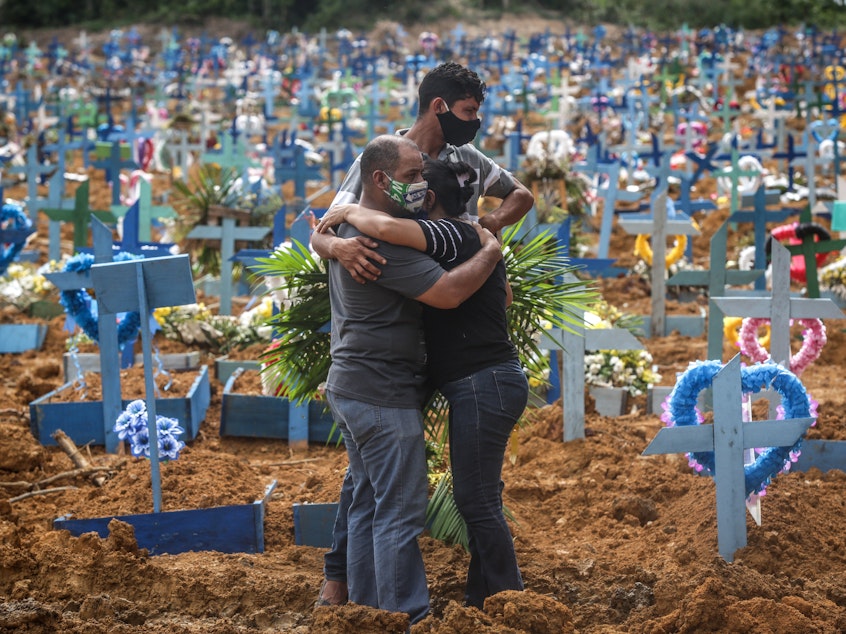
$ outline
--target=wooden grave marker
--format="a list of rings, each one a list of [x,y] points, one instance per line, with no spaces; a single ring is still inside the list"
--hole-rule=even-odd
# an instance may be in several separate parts
[[[585,383],[584,360],[586,350],[643,350],[643,344],[627,330],[618,328],[594,329],[574,326],[574,332],[558,329],[545,331],[542,336],[541,347],[553,351],[562,350],[562,375],[560,379],[563,409],[563,438],[565,442],[576,439],[584,438],[585,412]],[[551,380],[557,372],[551,374]]]
[[[752,222],[753,226],[754,243],[756,246],[754,264],[754,270],[766,270],[766,254],[763,248],[756,248],[766,243],[767,233],[767,224],[773,222],[780,222],[796,213],[796,209],[784,208],[780,210],[771,210],[766,207],[769,195],[762,185],[756,191],[753,197],[754,206],[752,210],[742,210],[734,211],[729,217],[730,223]],[[756,290],[764,290],[766,282],[765,278],[759,277],[754,282]],[[748,200],[745,196],[742,200],[745,204]]]
[[[763,275],[765,271],[755,269],[746,271],[726,269],[727,249],[727,234],[729,222],[725,221],[717,232],[713,234],[710,240],[710,268],[706,270],[686,270],[677,272],[667,281],[667,285],[707,287],[709,301],[708,320],[708,359],[722,359],[723,325],[723,316],[712,298],[735,294],[749,295],[747,291],[740,289],[730,289],[726,287],[750,284]]]
[[[144,367],[147,414],[149,423],[151,473],[155,513],[161,511],[161,490],[156,419],[156,407],[154,371],[152,356],[152,334],[148,316],[154,308],[190,304],[196,302],[189,256],[183,255],[96,264],[91,267],[91,278],[101,312],[113,315],[123,312],[136,311],[141,315],[141,336]],[[116,418],[104,422],[113,426]]]
[[[773,247],[772,296],[768,298],[760,297],[729,297],[715,298],[716,305],[727,316],[766,318],[770,319],[770,356],[772,360],[785,368],[789,368],[790,352],[790,319],[845,319],[846,315],[833,301],[827,298],[809,298],[791,297],[789,270],[791,257],[788,249],[776,241]],[[805,440],[802,447],[808,452],[800,467],[806,469],[812,466],[813,455],[818,457],[828,465],[839,464],[841,469],[846,468],[846,441]]]
[[[75,193],[75,203],[73,209],[54,208],[45,208],[41,210],[49,219],[60,222],[70,222],[74,225],[73,242],[75,250],[88,246],[88,230],[92,223],[92,217],[104,222],[114,223],[115,219],[112,211],[100,210],[92,210],[89,205],[89,192],[90,182],[86,180],[80,184]]]
[[[139,192],[138,199],[132,204],[137,205],[138,214],[137,225],[137,239],[144,242],[151,242],[151,227],[154,220],[176,218],[177,214],[171,206],[165,205],[152,205],[152,185],[144,178],[140,178],[139,183]],[[126,214],[130,206],[122,205],[112,205],[111,210],[116,217]]]
[[[113,424],[121,410],[120,372],[117,326],[114,314],[110,314],[100,305],[97,319],[98,325],[102,395],[103,428],[106,451],[112,453],[117,452],[119,440],[113,429]],[[112,261],[112,235],[111,230],[95,218],[92,224],[95,264]],[[61,291],[77,290],[91,287],[91,271],[50,273],[44,275]],[[31,424],[36,435],[43,444],[44,438],[37,428],[37,416],[31,416]],[[74,438],[73,432],[65,429],[69,436],[78,444],[89,443],[89,439]]]
[[[215,205],[210,206],[208,216],[210,221],[220,221],[219,225],[200,225],[193,228],[187,237],[191,239],[216,240],[220,242],[221,259],[220,288],[220,303],[219,314],[231,315],[232,301],[232,260],[235,253],[234,249],[236,240],[253,242],[263,240],[267,234],[271,231],[270,227],[237,226],[238,220],[249,220],[250,213],[246,211]]]
[[[690,329],[682,319],[667,320],[666,312],[666,235],[699,235],[699,231],[693,225],[689,217],[668,218],[667,209],[667,194],[666,189],[652,199],[652,219],[620,219],[618,223],[624,231],[630,234],[651,234],[652,240],[651,291],[651,315],[648,332],[649,336],[666,336],[669,331],[677,329],[684,334],[691,334]]]
[[[713,391],[724,396],[715,400],[713,424],[688,425],[661,428],[643,452],[645,456],[667,453],[714,452],[714,478],[716,492],[718,549],[724,560],[731,563],[735,552],[746,545],[746,507],[744,450],[751,448],[792,446],[813,422],[813,418],[744,422],[741,395],[741,376],[740,355],[738,354],[717,373],[712,384]]]
[[[111,206],[120,206],[120,173],[122,169],[138,169],[138,165],[133,159],[123,156],[122,148],[129,147],[119,141],[113,141],[108,143],[108,156],[93,162],[92,165],[97,168],[104,170],[106,180],[111,186]]]

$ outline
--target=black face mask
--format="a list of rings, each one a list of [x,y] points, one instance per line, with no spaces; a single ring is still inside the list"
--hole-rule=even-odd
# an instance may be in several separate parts
[[[470,121],[462,120],[450,111],[436,115],[439,121],[445,141],[455,146],[461,146],[471,142],[480,128],[481,122],[478,118]]]

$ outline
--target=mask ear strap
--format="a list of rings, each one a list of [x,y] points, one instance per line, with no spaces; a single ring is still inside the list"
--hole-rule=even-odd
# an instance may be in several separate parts
[[[383,183],[379,181],[388,182],[376,176],[377,173],[382,173],[386,178],[390,178],[384,170],[375,170],[372,180],[377,187],[381,187]]]

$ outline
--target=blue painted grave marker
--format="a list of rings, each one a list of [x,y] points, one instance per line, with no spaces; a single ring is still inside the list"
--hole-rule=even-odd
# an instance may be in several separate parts
[[[144,364],[147,413],[149,424],[151,473],[154,513],[161,511],[161,485],[158,446],[158,440],[154,374],[150,323],[147,317],[154,308],[190,304],[196,301],[193,284],[189,255],[178,255],[168,257],[96,264],[91,267],[91,279],[102,311],[113,314],[137,310],[141,316],[141,335]]]
[[[237,226],[237,221],[249,219],[249,212],[215,205],[209,208],[208,218],[212,222],[219,222],[219,225],[205,225],[195,226],[187,236],[191,239],[214,240],[220,242],[221,257],[220,290],[220,304],[219,313],[226,315],[231,314],[232,302],[232,263],[234,252],[235,240],[259,242],[271,231],[270,227]]]
[[[805,418],[784,420],[744,421],[742,411],[740,357],[739,353],[715,375],[712,390],[722,396],[714,401],[714,424],[687,425],[662,428],[642,453],[647,456],[665,453],[714,452],[714,479],[716,492],[718,549],[724,560],[732,562],[736,551],[747,544],[745,515],[746,509],[744,450],[749,448],[792,446],[803,434],[815,419]]]

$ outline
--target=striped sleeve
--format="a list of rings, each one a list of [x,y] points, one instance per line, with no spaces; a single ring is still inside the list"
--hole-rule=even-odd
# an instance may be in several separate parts
[[[460,247],[463,241],[462,235],[453,221],[447,219],[435,220],[421,220],[417,221],[423,232],[426,239],[426,254],[443,264],[452,262],[457,259]]]

